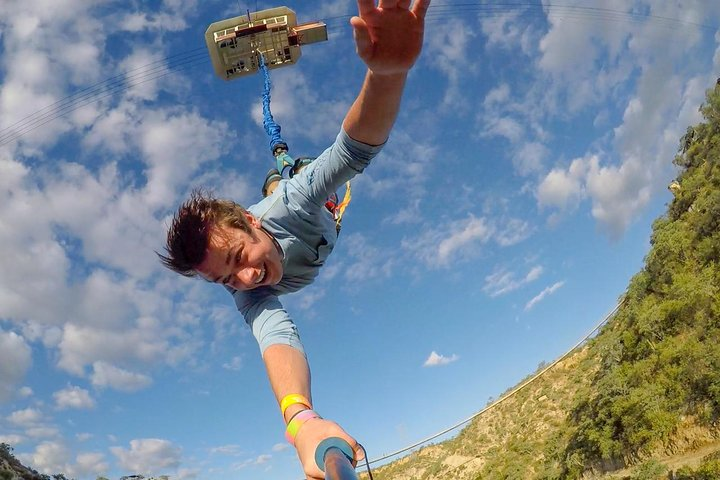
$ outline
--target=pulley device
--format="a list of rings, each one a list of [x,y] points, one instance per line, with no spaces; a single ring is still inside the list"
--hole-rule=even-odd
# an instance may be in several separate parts
[[[295,64],[301,55],[301,46],[328,40],[327,27],[324,22],[311,22],[298,25],[295,12],[284,6],[260,11],[212,23],[205,32],[205,39],[216,74],[225,80],[231,80],[239,77],[256,73],[260,67],[260,56],[262,56],[268,68],[272,69]]]

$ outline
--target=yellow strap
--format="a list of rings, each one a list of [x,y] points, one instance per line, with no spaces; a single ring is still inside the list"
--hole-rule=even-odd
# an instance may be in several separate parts
[[[346,184],[346,189],[344,197],[342,201],[336,208],[337,219],[336,220],[336,225],[339,226],[342,220],[343,215],[345,210],[351,201],[352,198],[351,185],[349,181]]]
[[[289,394],[282,399],[280,406],[282,415],[284,416],[287,409],[291,406],[297,404],[302,404],[312,410],[312,405],[308,399],[302,395],[298,394]]]

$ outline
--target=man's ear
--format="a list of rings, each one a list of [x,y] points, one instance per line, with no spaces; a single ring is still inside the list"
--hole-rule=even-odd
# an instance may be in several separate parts
[[[257,218],[252,215],[251,213],[246,211],[245,214],[247,220],[250,225],[256,228],[260,228],[261,225]]]

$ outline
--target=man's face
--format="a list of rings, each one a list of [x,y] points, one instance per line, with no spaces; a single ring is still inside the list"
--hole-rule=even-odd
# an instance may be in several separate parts
[[[209,243],[206,255],[203,261],[196,269],[200,276],[211,282],[227,285],[237,290],[249,290],[263,286],[274,285],[281,280],[283,272],[281,255],[275,243],[267,232],[260,228],[260,224],[249,212],[247,216],[252,228],[252,235],[238,228],[219,226],[213,227],[210,234]]]

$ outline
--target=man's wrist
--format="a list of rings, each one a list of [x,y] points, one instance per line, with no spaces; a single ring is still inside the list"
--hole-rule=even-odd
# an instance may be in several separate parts
[[[284,419],[286,426],[292,418],[294,416],[298,413],[304,410],[309,410],[308,406],[298,403],[299,404],[294,404],[290,406],[285,410],[284,415]]]
[[[385,73],[379,73],[368,68],[367,76],[369,80],[373,81],[392,82],[405,82],[408,76],[409,70],[397,72]]]

